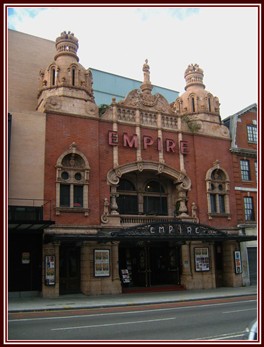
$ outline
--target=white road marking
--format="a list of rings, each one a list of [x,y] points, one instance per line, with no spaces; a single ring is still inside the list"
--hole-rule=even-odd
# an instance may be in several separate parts
[[[210,336],[197,338],[193,339],[195,340],[208,340],[212,341],[215,340],[221,340],[233,338],[238,337],[244,337],[245,333],[245,331],[238,331],[240,332],[236,332],[228,333],[214,336]]]
[[[115,315],[134,314],[138,313],[157,312],[188,309],[194,308],[209,307],[226,305],[235,304],[241,304],[241,300],[236,302],[217,303],[213,304],[204,304],[193,306],[172,307],[170,308],[151,309],[132,311],[113,312],[105,313],[101,313],[82,315],[60,316],[48,317],[32,318],[10,319],[9,318],[9,322],[28,321],[43,320],[64,319],[80,318],[89,317],[95,317],[104,316]],[[242,301],[243,303],[256,302],[257,300],[253,299],[255,300],[250,300]],[[77,308],[75,309],[74,308],[71,310],[78,310]],[[251,309],[254,310],[255,308]],[[88,307],[87,310],[89,309]]]
[[[221,312],[224,314],[235,313],[239,312],[243,312],[252,310],[256,310],[256,308],[251,308],[247,309],[243,309],[239,310],[229,311]]]
[[[166,318],[162,319],[147,320],[141,321],[133,321],[127,322],[113,323],[96,325],[80,326],[71,327],[61,328],[57,328],[51,329],[52,331],[65,330],[81,329],[86,328],[93,328],[102,327],[115,326],[122,325],[139,324],[144,323],[157,322],[170,320],[174,320],[177,318]]]

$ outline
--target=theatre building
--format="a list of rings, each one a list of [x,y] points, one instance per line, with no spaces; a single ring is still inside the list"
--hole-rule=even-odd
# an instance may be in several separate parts
[[[53,297],[70,293],[82,293],[87,295],[120,293],[137,288],[154,288],[158,286],[192,289],[213,288],[220,286],[242,287],[241,243],[256,240],[256,235],[245,235],[238,226],[231,145],[229,129],[223,125],[220,116],[220,104],[218,98],[205,89],[203,70],[196,64],[189,65],[183,74],[186,82],[185,91],[170,104],[162,94],[153,94],[148,61],[143,64],[142,83],[139,89],[131,90],[123,100],[117,101],[113,96],[112,103],[102,111],[95,102],[93,91],[93,77],[91,71],[80,64],[77,54],[79,44],[75,34],[63,32],[55,41],[55,57],[40,71],[39,89],[36,93],[34,117],[41,123],[42,131],[38,131],[37,143],[44,141],[37,160],[43,163],[43,182],[38,183],[43,189],[43,200],[51,202],[43,206],[43,221],[49,221],[43,226],[41,244],[37,246],[42,257],[41,292],[44,297]]]

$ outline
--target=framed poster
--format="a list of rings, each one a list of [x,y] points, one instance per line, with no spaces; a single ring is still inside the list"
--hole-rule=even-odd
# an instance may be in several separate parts
[[[208,271],[210,270],[209,257],[209,249],[206,247],[202,247],[204,248],[194,248],[195,262],[195,271],[199,272]]]
[[[94,273],[95,277],[105,277],[110,276],[110,250],[102,249],[100,250],[94,250]]]
[[[22,260],[21,258],[22,264],[30,264],[30,253],[28,252],[22,252]]]
[[[130,275],[128,269],[121,269],[122,281],[124,284],[129,284],[130,282]]]
[[[235,273],[237,274],[241,274],[242,272],[242,267],[241,256],[240,251],[235,251],[234,254],[235,269]]]
[[[56,262],[55,259],[55,255],[48,255],[46,256],[45,257],[45,284],[49,286],[54,286],[56,282],[55,279],[55,266]]]

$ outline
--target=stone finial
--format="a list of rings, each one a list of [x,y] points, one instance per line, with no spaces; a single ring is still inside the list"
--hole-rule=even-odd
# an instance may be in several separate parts
[[[143,64],[144,79],[144,83],[150,83],[150,68],[148,64],[148,59],[146,59],[145,62],[144,66]]]
[[[203,75],[204,77],[203,71],[199,66],[198,64],[190,64],[185,71],[184,78],[185,76],[186,84],[185,89],[186,91],[188,87],[192,85],[198,85],[205,89],[205,85],[203,83]]]
[[[219,169],[220,167],[220,161],[217,159],[213,164],[213,166]]]
[[[140,87],[143,93],[144,92],[151,93],[153,87],[150,81],[150,68],[148,64],[148,59],[146,59],[142,70],[144,74],[144,77],[142,85]]]

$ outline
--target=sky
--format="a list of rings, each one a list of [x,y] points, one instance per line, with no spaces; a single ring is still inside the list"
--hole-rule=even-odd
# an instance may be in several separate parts
[[[86,68],[93,68],[141,81],[143,77],[142,67],[146,58],[150,67],[150,79],[152,84],[178,91],[181,95],[185,90],[184,72],[189,64],[197,64],[204,70],[204,82],[206,89],[219,98],[221,119],[223,119],[238,112],[254,103],[258,103],[258,78],[260,74],[258,61],[260,61],[258,12],[260,8],[255,4],[214,5],[196,4],[192,6],[187,4],[171,4],[167,7],[163,5],[152,4],[111,7],[97,4],[92,6],[87,4],[58,6],[54,4],[43,6],[37,4],[11,5],[5,5],[8,12],[6,23],[8,28],[53,41],[64,31],[72,31],[79,41],[79,63]]]

